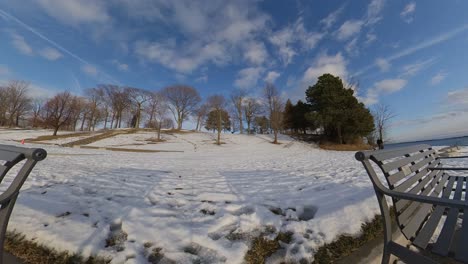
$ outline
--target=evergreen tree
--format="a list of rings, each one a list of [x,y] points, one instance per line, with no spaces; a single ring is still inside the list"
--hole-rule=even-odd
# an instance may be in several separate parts
[[[216,131],[218,128],[218,118],[219,120],[218,112],[217,110],[213,110],[209,112],[207,119],[205,123],[205,129],[210,130]],[[231,129],[231,124],[230,117],[227,111],[223,110],[218,110],[221,111],[221,129],[226,131],[230,131]]]
[[[324,130],[325,135],[328,139],[341,144],[352,143],[369,134],[374,130],[374,123],[373,118],[369,110],[353,96],[354,90],[345,88],[341,79],[330,74],[324,74],[318,78],[317,83],[306,90],[306,98],[311,107],[311,110],[316,112],[320,123]]]
[[[288,99],[285,105],[283,121],[283,125],[284,129],[288,130],[294,130],[294,116],[295,112],[294,111],[294,105],[291,103],[290,99]]]

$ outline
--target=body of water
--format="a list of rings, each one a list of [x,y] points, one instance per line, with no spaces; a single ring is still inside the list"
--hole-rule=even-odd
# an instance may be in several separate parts
[[[432,146],[456,146],[454,145],[461,146],[468,146],[468,136],[464,136],[466,137],[460,137],[441,139],[431,140],[419,141],[409,142],[397,143],[389,144],[385,144],[385,148],[392,148],[401,147],[420,144],[428,144]]]

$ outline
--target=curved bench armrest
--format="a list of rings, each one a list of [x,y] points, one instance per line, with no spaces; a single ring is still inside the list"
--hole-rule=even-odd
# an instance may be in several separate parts
[[[455,159],[468,158],[468,156],[440,156],[437,158],[442,159]]]
[[[432,170],[450,170],[454,171],[463,170],[468,170],[468,168],[464,167],[430,167],[427,169]]]

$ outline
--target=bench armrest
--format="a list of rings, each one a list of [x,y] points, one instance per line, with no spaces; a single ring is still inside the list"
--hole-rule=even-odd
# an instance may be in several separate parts
[[[468,168],[460,167],[436,167],[434,168],[430,167],[427,169],[432,170],[450,170],[454,171],[461,170],[468,170]]]
[[[440,156],[437,158],[442,159],[455,159],[464,158],[468,158],[468,156]]]
[[[464,209],[468,209],[468,204],[466,201],[454,200],[449,199],[430,196],[420,195],[408,193],[400,192],[396,191],[383,187],[384,188],[379,188],[384,194],[393,197],[406,200],[414,201],[418,202],[444,206],[454,208]]]

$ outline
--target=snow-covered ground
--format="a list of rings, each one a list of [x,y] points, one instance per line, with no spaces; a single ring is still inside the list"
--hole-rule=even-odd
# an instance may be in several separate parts
[[[327,151],[284,137],[280,138],[281,145],[271,145],[269,136],[223,135],[224,145],[214,145],[215,134],[195,133],[164,135],[165,143],[147,144],[146,138],[156,137],[154,133],[143,132],[106,139],[92,144],[96,146],[117,146],[161,150],[176,150],[184,152],[141,153],[69,148],[27,144],[31,147],[43,147],[49,152],[47,159],[39,163],[26,182],[19,197],[8,228],[15,229],[30,238],[56,249],[113,257],[113,263],[147,263],[148,254],[158,247],[167,259],[180,263],[241,263],[249,247],[249,238],[263,232],[293,232],[292,242],[285,246],[285,250],[271,259],[272,264],[281,261],[297,261],[303,258],[311,260],[316,249],[325,243],[333,241],[340,233],[357,234],[363,222],[370,221],[379,211],[374,192],[368,177],[361,164],[354,159],[354,152]],[[121,221],[123,230],[128,236],[118,245],[106,247],[106,241],[110,236],[110,226],[118,226]],[[0,136],[0,143],[4,143],[8,136]]]

